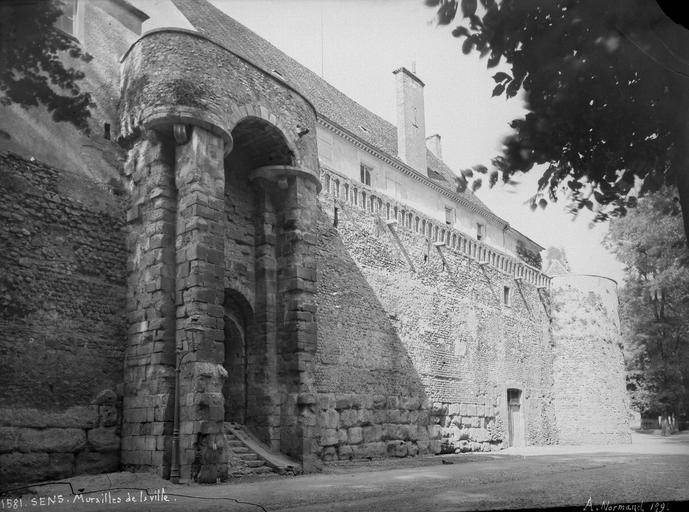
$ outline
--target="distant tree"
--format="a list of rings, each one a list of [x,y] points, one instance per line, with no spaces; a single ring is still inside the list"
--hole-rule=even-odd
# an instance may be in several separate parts
[[[636,204],[637,196],[658,190],[664,184],[678,187],[685,233],[689,231],[689,31],[671,21],[653,0],[424,0],[427,5],[437,8],[437,23],[447,26],[461,11],[461,22],[451,33],[461,40],[462,53],[477,52],[487,59],[487,68],[497,68],[502,60],[509,66],[495,72],[493,95],[513,98],[523,89],[528,114],[511,122],[514,133],[505,138],[502,154],[492,160],[492,172],[480,164],[463,175],[470,180],[474,172],[489,173],[489,185],[494,185],[500,177],[507,183],[516,172],[527,172],[537,165],[544,165],[545,171],[539,182],[539,192],[531,199],[532,207],[544,206],[566,189],[575,209],[597,210],[596,221],[623,214]]]
[[[544,271],[552,275],[552,272],[570,272],[571,268],[566,255],[564,248],[560,247],[549,246],[546,250],[543,263]]]
[[[659,413],[666,418],[671,412],[677,417],[680,413],[689,411],[689,254],[683,232],[677,194],[675,190],[664,188],[657,192],[640,199],[636,208],[629,211],[625,217],[611,220],[606,244],[626,266],[625,284],[620,293],[621,315],[628,386],[633,406],[641,411]]]
[[[78,83],[84,76],[83,72],[67,66],[65,56],[87,62],[91,60],[91,56],[81,50],[78,41],[56,27],[56,22],[60,17],[65,4],[62,0],[3,0],[0,4],[0,103],[4,105],[15,103],[25,108],[44,105],[56,121],[67,121],[88,134],[90,111],[94,104],[90,94],[81,90]]]

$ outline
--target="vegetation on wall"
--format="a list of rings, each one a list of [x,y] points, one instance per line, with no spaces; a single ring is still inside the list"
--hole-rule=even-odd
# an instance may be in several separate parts
[[[81,90],[79,83],[84,77],[84,72],[68,66],[69,58],[89,62],[92,56],[82,51],[77,40],[56,27],[56,23],[61,16],[65,5],[62,0],[40,1],[36,0],[0,2],[0,105],[17,104],[25,108],[44,105],[55,121],[69,122],[85,133],[89,132],[88,122],[90,111],[95,105],[90,94]]]
[[[540,270],[542,269],[542,259],[540,253],[533,252],[526,248],[522,242],[518,240],[516,247],[516,251],[518,256],[529,265],[536,268]]]

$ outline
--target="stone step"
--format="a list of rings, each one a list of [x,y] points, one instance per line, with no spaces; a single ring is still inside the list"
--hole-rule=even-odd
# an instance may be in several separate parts
[[[246,468],[232,470],[229,475],[233,478],[239,478],[249,476],[256,476],[272,474],[275,472],[272,469],[266,466],[262,466],[253,468],[246,467]]]
[[[257,460],[263,460],[258,457],[258,455],[252,452],[239,453],[235,452],[235,454],[239,459],[244,461]]]
[[[257,460],[243,460],[243,461],[248,467],[252,468],[265,467],[265,465],[264,461],[260,459],[255,459]]]

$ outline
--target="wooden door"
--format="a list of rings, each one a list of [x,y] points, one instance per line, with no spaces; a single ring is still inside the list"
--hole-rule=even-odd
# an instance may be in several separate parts
[[[513,389],[508,389],[508,440],[509,446],[520,447],[524,446],[524,442],[523,421],[521,407],[521,390]]]

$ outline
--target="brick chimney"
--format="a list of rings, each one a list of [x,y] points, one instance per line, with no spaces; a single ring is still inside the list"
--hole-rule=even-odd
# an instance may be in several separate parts
[[[438,159],[442,160],[442,156],[441,137],[439,134],[435,134],[426,138],[426,146]]]
[[[426,156],[425,129],[424,104],[423,92],[424,84],[414,73],[402,67],[392,72],[396,75],[396,99],[398,146],[398,155],[406,164],[425,175],[427,167]]]

